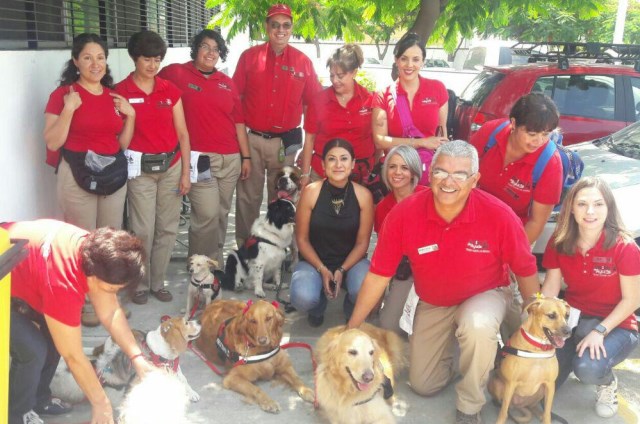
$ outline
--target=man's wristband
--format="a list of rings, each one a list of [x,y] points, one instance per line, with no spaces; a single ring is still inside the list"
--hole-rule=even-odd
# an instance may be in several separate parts
[[[249,160],[252,158],[249,156],[241,156],[241,159],[244,160]]]

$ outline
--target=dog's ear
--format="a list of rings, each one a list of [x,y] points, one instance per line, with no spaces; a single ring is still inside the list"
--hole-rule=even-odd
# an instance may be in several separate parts
[[[180,319],[171,319],[164,322],[161,326],[161,334],[176,354],[179,354],[187,350],[188,345],[187,334],[184,321],[180,316]]]
[[[537,309],[538,309],[542,302],[542,299],[538,298],[535,299],[537,300],[532,301],[526,308],[527,313],[530,315],[534,314]]]
[[[217,269],[218,269],[219,265],[217,261],[210,258],[208,258],[207,262],[210,268]]]
[[[270,331],[270,339],[274,347],[280,344],[283,334],[283,327],[285,320],[285,316],[283,311],[279,309],[274,307],[274,315],[271,326]]]

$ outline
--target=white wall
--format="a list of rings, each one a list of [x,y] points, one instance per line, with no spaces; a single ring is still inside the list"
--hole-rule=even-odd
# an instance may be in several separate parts
[[[70,57],[70,50],[46,50],[42,51],[0,51],[0,67],[2,74],[0,81],[0,92],[3,96],[0,106],[0,221],[26,220],[47,217],[61,218],[61,213],[57,205],[55,177],[53,169],[45,164],[45,147],[42,132],[44,125],[44,111],[49,95],[56,87],[64,64]],[[110,50],[109,63],[115,81],[120,81],[134,69],[125,49]],[[170,49],[164,63],[180,62],[189,60],[189,50],[186,48]]]

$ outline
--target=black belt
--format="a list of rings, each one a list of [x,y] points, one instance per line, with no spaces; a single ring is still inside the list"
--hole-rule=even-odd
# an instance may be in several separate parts
[[[251,129],[250,128],[248,132],[266,139],[281,138],[285,134],[290,132],[294,129],[280,133],[264,132],[258,131]]]

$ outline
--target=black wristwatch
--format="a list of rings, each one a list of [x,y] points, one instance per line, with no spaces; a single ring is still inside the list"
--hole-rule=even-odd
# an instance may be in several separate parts
[[[604,336],[606,336],[607,332],[608,332],[607,328],[603,325],[602,324],[598,324],[593,330],[600,334]]]

